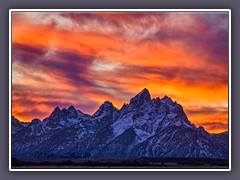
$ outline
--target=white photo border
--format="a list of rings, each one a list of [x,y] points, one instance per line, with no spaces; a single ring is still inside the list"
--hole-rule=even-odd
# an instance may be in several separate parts
[[[231,9],[10,9],[9,12],[9,171],[231,171]],[[224,169],[185,169],[155,169],[146,168],[148,169],[131,169],[129,168],[125,169],[123,168],[119,169],[109,168],[101,169],[103,168],[95,169],[80,169],[82,168],[74,169],[69,169],[63,168],[55,169],[51,168],[47,169],[36,169],[26,168],[22,169],[12,168],[11,159],[12,159],[11,154],[11,128],[12,106],[12,12],[228,12],[229,17],[228,22],[228,36],[229,34],[228,41],[228,62],[229,60],[228,67],[228,123],[229,145],[229,162],[228,169],[224,168]]]

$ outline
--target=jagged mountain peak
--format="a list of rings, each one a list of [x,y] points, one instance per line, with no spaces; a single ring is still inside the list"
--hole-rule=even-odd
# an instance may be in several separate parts
[[[113,107],[113,106],[112,102],[108,101],[105,101],[102,105],[102,106],[109,107]]]
[[[198,129],[201,131],[205,131],[204,127],[203,126],[199,126]]]
[[[53,110],[56,111],[60,111],[62,110],[58,107],[57,107]]]
[[[117,110],[110,101],[105,101],[93,115],[93,117],[95,117],[103,115],[103,113],[104,113],[108,114],[113,112],[113,111]]]
[[[76,111],[75,107],[72,105],[68,107],[68,111]]]
[[[161,99],[161,102],[169,104],[172,104],[173,102],[171,98],[166,95]]]
[[[130,100],[130,105],[136,106],[138,107],[144,104],[144,102],[148,102],[151,101],[151,96],[148,90],[149,89],[144,88],[143,90]]]
[[[140,93],[135,96],[136,98],[136,96],[140,98],[143,98],[149,101],[150,99],[151,101],[151,96],[148,89],[146,88],[144,88]]]
[[[106,101],[102,104],[101,105],[98,110],[104,110],[115,109],[115,108],[112,103],[113,102],[107,101]]]
[[[150,94],[148,89],[146,88],[145,88],[138,94],[144,94],[145,93]]]
[[[36,118],[32,120],[30,124],[31,125],[42,124],[42,121],[39,119]]]
[[[69,113],[78,114],[79,113],[83,115],[84,113],[82,111],[78,110],[72,105],[70,106],[69,106],[67,110],[68,110]]]
[[[55,115],[59,113],[60,111],[61,113],[61,109],[58,107],[56,107],[51,114],[50,117]]]

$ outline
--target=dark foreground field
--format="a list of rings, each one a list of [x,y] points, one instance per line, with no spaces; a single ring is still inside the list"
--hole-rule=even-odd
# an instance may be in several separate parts
[[[73,169],[99,169],[104,168],[115,169],[120,169],[124,168],[129,169],[143,168],[160,169],[164,168],[177,169],[189,169],[194,168],[192,169],[197,169],[201,168],[206,169],[212,168],[213,169],[228,169],[228,160],[218,159],[211,159],[175,158],[150,158],[128,159],[98,159],[94,160],[90,159],[70,160],[47,161],[41,162],[29,162],[17,160],[16,158],[12,158],[12,168],[15,169],[54,169],[58,168]]]

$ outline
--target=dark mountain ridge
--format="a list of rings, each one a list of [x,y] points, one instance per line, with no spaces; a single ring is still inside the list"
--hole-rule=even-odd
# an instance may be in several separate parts
[[[228,159],[228,133],[214,134],[210,134],[202,127],[198,128],[189,121],[181,105],[166,96],[162,98],[152,98],[149,92],[145,87],[141,92],[131,99],[129,104],[124,104],[120,111],[110,102],[106,100],[92,116],[84,113],[72,106],[67,109],[56,107],[50,115],[42,121],[35,119],[29,123],[22,123],[12,116],[12,156],[18,159],[22,160],[41,161],[55,159],[68,159],[72,153],[77,157],[87,157],[92,159],[107,158],[139,158],[143,157],[156,158],[172,157],[175,158],[203,158]]]

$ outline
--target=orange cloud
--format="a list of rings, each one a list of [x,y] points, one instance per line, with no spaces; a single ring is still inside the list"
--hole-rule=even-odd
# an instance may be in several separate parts
[[[83,112],[92,114],[96,111],[100,104],[107,100],[111,101],[118,109],[146,86],[154,97],[167,95],[181,104],[186,110],[189,120],[198,126],[202,125],[210,132],[218,132],[227,130],[228,118],[228,111],[222,112],[221,107],[227,108],[228,104],[228,34],[226,26],[227,14],[183,13],[117,13],[113,12],[103,13],[63,13],[57,12],[45,13],[41,12],[23,13],[13,13],[12,20],[12,88],[13,114],[21,120],[28,121],[36,117],[43,119],[57,106],[65,107],[73,104]],[[210,107],[211,113],[207,111],[200,111],[198,107]],[[216,25],[215,21],[221,22],[222,26]]]

